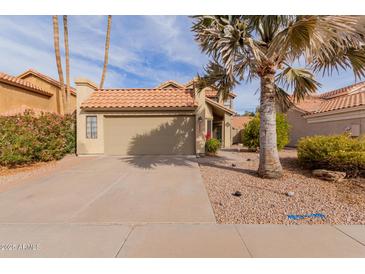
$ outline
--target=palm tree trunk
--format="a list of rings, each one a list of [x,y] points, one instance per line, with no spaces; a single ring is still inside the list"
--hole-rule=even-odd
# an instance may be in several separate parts
[[[264,178],[277,178],[281,177],[283,172],[282,169],[277,148],[276,118],[275,99],[275,87],[274,83],[275,79],[275,73],[272,71],[261,76],[261,85],[260,108],[260,160],[258,172],[259,175]]]
[[[68,24],[67,15],[65,15],[63,16],[64,36],[65,55],[66,63],[66,96],[67,110],[69,113],[70,107],[69,109],[70,99],[70,71],[69,52],[68,33]]]
[[[109,14],[108,19],[107,30],[105,48],[104,64],[103,68],[101,80],[99,87],[101,89],[102,89],[104,84],[106,72],[107,71],[108,59],[109,50],[110,42],[110,34],[111,28],[112,16],[110,15]]]
[[[56,61],[59,78],[61,93],[59,97],[60,113],[62,115],[64,115],[65,111],[65,90],[63,74],[61,60],[59,42],[59,31],[58,16],[53,16],[53,21],[54,41],[54,45]]]

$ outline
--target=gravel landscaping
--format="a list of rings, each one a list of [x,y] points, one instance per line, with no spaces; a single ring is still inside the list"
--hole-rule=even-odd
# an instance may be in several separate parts
[[[218,223],[266,224],[264,223],[282,224],[365,224],[365,179],[353,179],[340,182],[329,182],[314,178],[309,170],[302,170],[297,164],[296,149],[286,149],[280,152],[280,155],[284,170],[284,177],[276,180],[262,179],[255,174],[259,163],[258,153],[232,149],[228,151],[220,151],[217,157],[207,157],[198,158],[201,171],[215,215]],[[290,220],[287,215],[306,215],[308,214],[324,214],[326,218],[310,217],[298,220]]]

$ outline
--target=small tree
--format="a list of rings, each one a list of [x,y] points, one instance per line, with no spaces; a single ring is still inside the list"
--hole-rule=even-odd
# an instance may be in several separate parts
[[[319,72],[331,74],[340,69],[352,69],[356,78],[365,77],[365,38],[364,17],[360,16],[278,15],[219,15],[215,16],[195,16],[192,29],[195,34],[195,38],[204,53],[208,54],[211,58],[211,62],[205,67],[205,72],[196,85],[200,90],[205,87],[214,86],[225,97],[242,80],[260,79],[260,113],[261,117],[260,132],[260,159],[258,173],[262,178],[277,178],[282,176],[283,172],[276,145],[277,139],[275,117],[277,103],[286,107],[310,94],[315,93],[320,85],[315,79],[315,74]],[[296,67],[298,63],[303,67]]]
[[[260,147],[260,117],[258,113],[251,121],[247,124],[242,132],[242,143],[249,148],[256,149]],[[289,136],[289,132],[290,128],[289,124],[285,115],[281,113],[276,113],[276,122],[277,144],[277,148],[280,150],[284,148],[290,141]]]

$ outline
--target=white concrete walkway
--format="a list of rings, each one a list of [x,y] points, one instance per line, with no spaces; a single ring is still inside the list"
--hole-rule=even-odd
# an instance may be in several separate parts
[[[199,257],[203,258],[210,257],[333,257],[365,257],[365,226],[353,226],[305,225],[295,226],[273,225],[230,225],[208,224],[141,224],[135,225],[111,224],[0,224],[0,257]]]

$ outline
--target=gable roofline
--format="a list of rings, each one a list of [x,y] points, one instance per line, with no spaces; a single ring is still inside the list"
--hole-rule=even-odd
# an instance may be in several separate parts
[[[19,87],[45,96],[49,97],[53,96],[53,94],[35,85],[34,84],[20,78],[6,74],[7,73],[0,72],[0,82],[2,82],[10,85]]]
[[[325,99],[330,99],[335,97],[347,95],[357,91],[358,89],[365,88],[365,81],[357,83],[347,86],[337,89],[333,90],[323,93],[316,95],[320,98]]]
[[[162,83],[158,86],[157,85],[156,89],[161,89],[166,87],[170,85],[172,85],[176,87],[177,88],[183,88],[181,89],[185,88],[185,86],[173,80],[168,80]]]
[[[231,110],[232,109],[227,108],[224,106],[213,100],[206,97],[205,100],[207,103],[224,111],[232,115],[236,114],[237,113]]]
[[[17,76],[18,78],[22,79],[29,75],[33,75],[59,88],[60,88],[61,85],[60,85],[59,81],[58,81],[53,78],[38,71],[32,68],[30,69],[29,69]],[[74,87],[70,86],[70,93],[75,96],[76,96],[76,90]],[[65,87],[66,89],[66,85],[65,83]]]
[[[351,94],[351,93],[347,95],[343,96],[332,97],[331,99],[323,100],[323,101],[317,110],[308,113],[304,115],[306,117],[317,114],[322,113],[329,113],[343,109],[349,109],[362,106],[365,106],[365,89],[364,91]]]

